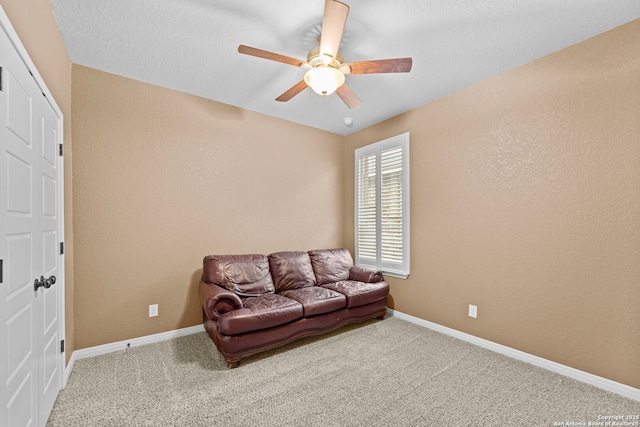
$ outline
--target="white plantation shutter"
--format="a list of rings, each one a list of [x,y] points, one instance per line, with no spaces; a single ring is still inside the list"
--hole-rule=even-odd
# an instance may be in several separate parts
[[[357,187],[357,204],[358,208],[357,221],[358,227],[357,240],[358,254],[368,265],[375,265],[377,257],[377,247],[378,243],[377,232],[377,187],[376,183],[377,179],[376,155],[372,154],[359,159]]]
[[[403,218],[402,193],[403,195],[402,168],[402,147],[395,147],[381,152],[381,213],[380,215],[381,227],[380,237],[381,241],[381,261],[391,263],[401,264],[403,256],[402,226]]]
[[[356,150],[355,211],[356,264],[381,270],[385,273],[401,277],[407,277],[409,273],[409,133],[400,135]]]

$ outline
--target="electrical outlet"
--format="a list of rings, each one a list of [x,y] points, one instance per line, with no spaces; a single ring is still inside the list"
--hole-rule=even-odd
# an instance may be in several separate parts
[[[158,304],[151,304],[153,305],[149,305],[149,317],[154,317],[158,316]]]
[[[468,313],[469,317],[476,318],[477,318],[477,313],[478,307],[475,305],[473,305],[469,304],[469,308]]]

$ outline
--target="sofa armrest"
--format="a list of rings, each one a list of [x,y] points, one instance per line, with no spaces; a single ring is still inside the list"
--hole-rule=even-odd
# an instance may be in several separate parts
[[[211,320],[217,320],[221,314],[237,309],[242,308],[243,304],[241,298],[236,294],[215,284],[207,283],[201,280],[200,285],[200,298],[204,315]]]
[[[356,266],[351,266],[349,273],[349,280],[358,281],[368,283],[373,283],[380,282],[384,280],[383,274],[381,271],[368,269]]]

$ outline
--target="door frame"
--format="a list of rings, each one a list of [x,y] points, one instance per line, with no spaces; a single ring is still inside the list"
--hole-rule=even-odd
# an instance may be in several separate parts
[[[59,121],[59,127],[57,135],[59,147],[64,147],[64,117],[61,110],[29,55],[4,10],[0,4],[0,29],[7,35],[9,40],[32,75],[36,83],[50,105]],[[58,287],[58,312],[60,318],[58,324],[58,337],[66,342],[65,323],[66,313],[65,309],[66,285],[65,253],[59,255],[58,277],[56,283]],[[59,164],[57,182],[59,198],[57,202],[58,225],[57,230],[62,242],[65,242],[64,225],[64,159],[63,155],[57,155]],[[67,350],[65,344],[65,349],[59,353],[58,369],[61,387],[65,387],[69,376],[65,374],[66,356]]]

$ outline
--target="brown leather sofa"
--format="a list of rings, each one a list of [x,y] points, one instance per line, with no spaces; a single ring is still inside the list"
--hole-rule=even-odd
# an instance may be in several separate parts
[[[387,308],[388,285],[380,272],[355,267],[351,255],[347,249],[325,249],[306,252],[280,252],[267,255],[209,255],[203,259],[203,275],[200,288],[204,327],[230,368],[236,368],[241,358],[286,344],[302,337],[319,334],[350,324],[374,318],[384,318]]]

